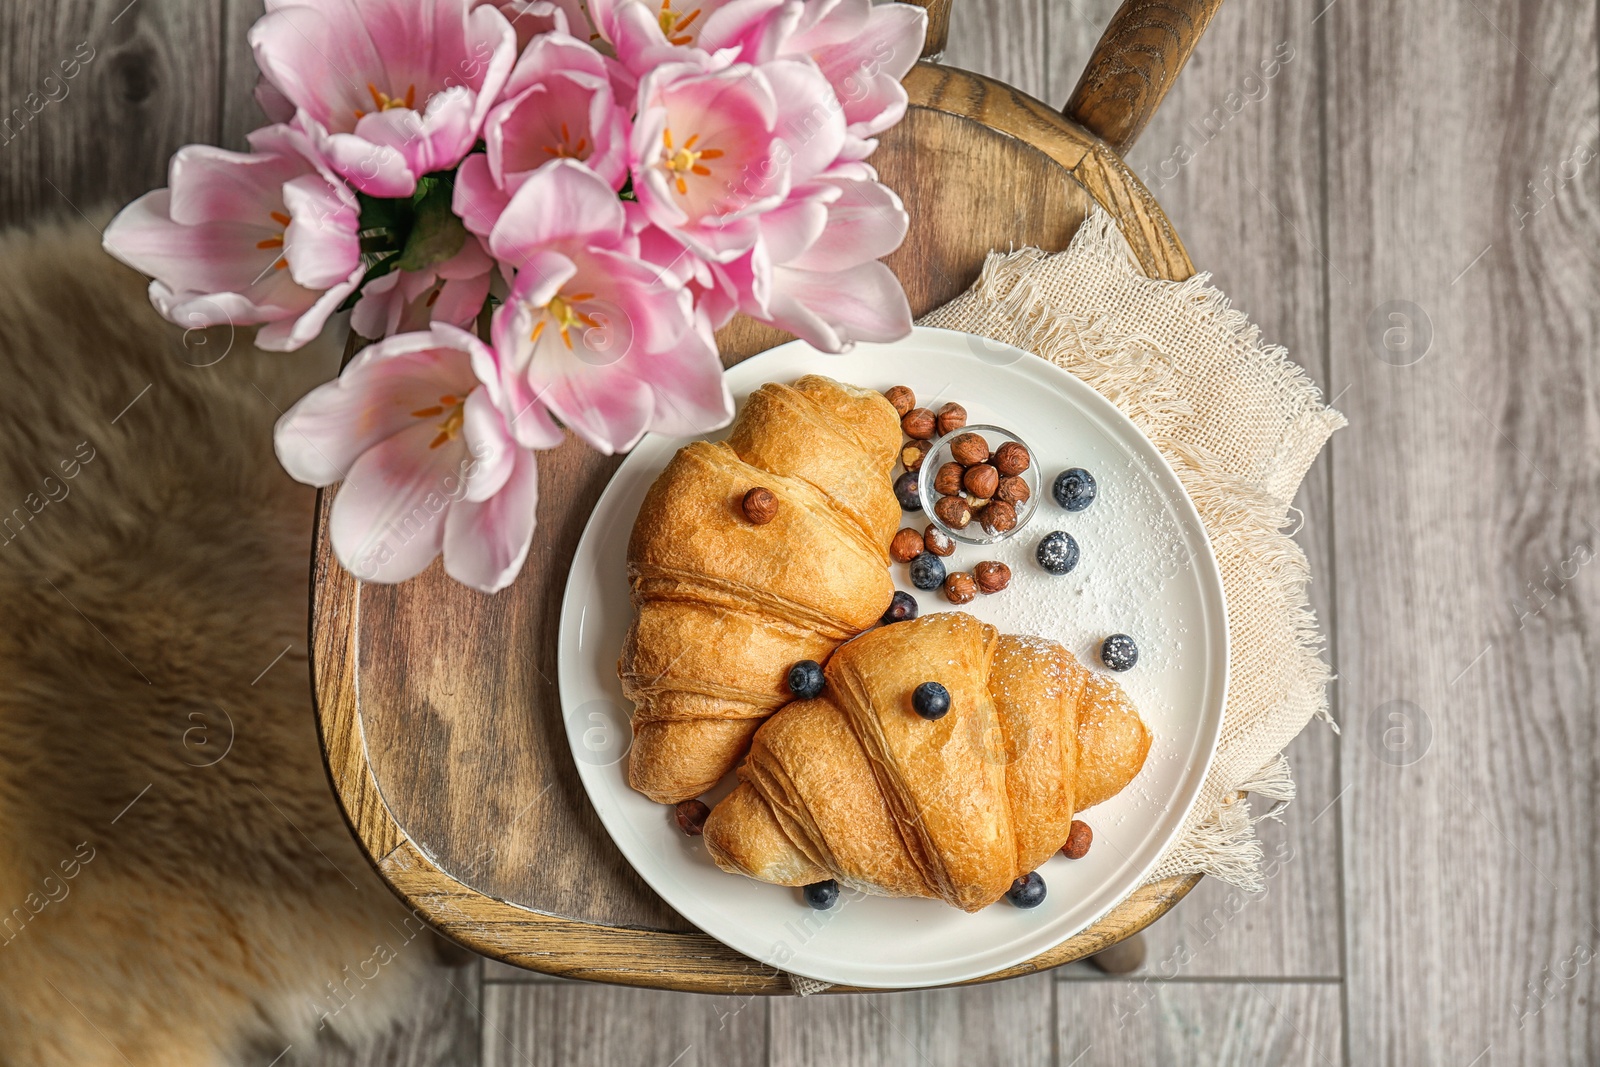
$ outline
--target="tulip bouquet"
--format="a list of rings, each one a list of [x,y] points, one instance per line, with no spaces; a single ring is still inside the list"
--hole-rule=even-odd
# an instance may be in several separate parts
[[[363,580],[394,582],[416,575],[441,553],[452,578],[490,593],[512,582],[529,552],[537,498],[535,452],[560,444],[566,429],[604,453],[630,449],[646,431],[693,435],[723,426],[733,413],[712,333],[739,311],[830,351],[907,335],[911,316],[899,283],[877,259],[900,245],[908,223],[900,201],[865,161],[907,106],[902,79],[921,50],[926,13],[907,4],[844,0],[270,0],[249,36],[262,76],[257,95],[272,124],[251,134],[247,153],[188,145],[172,158],[168,185],[127,205],[104,234],[107,251],[150,276],[153,306],[178,325],[256,324],[258,347],[290,351],[314,339],[334,313],[349,308],[351,329],[374,342],[281,417],[274,438],[279,459],[294,478],[321,487],[342,480],[331,514],[331,542],[342,563]]]

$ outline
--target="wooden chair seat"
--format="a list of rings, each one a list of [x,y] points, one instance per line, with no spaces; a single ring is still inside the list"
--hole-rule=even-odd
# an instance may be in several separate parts
[[[586,519],[619,462],[573,441],[541,457],[539,524],[524,572],[511,588],[490,597],[449,581],[438,564],[401,586],[361,585],[335,562],[326,531],[333,490],[323,492],[315,541],[311,658],[318,718],[330,775],[353,831],[380,874],[415,911],[449,936],[486,956],[552,974],[680,990],[736,994],[790,992],[783,974],[734,952],[687,924],[644,884],[611,843],[580,784],[567,743],[554,672],[558,611],[568,568]],[[1115,216],[1147,273],[1176,281],[1193,273],[1185,250],[1157,202],[1120,159],[1176,76],[1219,0],[1129,0],[1113,21],[1068,109],[1076,120],[991,78],[921,62],[905,80],[912,103],[904,122],[884,136],[872,163],[906,202],[912,224],[905,244],[889,259],[918,316],[956,296],[973,282],[988,251],[1026,245],[1063,249],[1095,202]],[[1199,880],[1197,875],[1143,887],[1094,926],[1054,949],[994,978],[1049,968],[1102,950],[1157,919]],[[776,331],[737,319],[718,337],[729,365],[788,338]],[[940,48],[947,4],[933,7],[932,49]]]

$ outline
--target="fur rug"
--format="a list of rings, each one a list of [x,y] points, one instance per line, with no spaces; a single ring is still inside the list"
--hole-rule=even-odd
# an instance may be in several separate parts
[[[286,355],[257,352],[247,331],[184,332],[160,321],[146,301],[143,280],[102,253],[96,231],[77,223],[0,235],[0,423],[6,430],[0,473],[0,594],[10,619],[0,632],[0,1065],[182,1066],[238,1063],[307,1062],[307,1052],[371,1040],[403,1016],[422,1029],[440,1012],[434,937],[388,893],[359,853],[330,794],[311,714],[306,653],[309,531],[314,494],[283,475],[271,452],[271,428],[279,410],[338,367],[332,348]]]

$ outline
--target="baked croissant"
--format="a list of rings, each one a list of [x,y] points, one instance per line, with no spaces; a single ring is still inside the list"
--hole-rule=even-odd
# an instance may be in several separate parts
[[[992,903],[1065,844],[1074,814],[1116,794],[1139,773],[1151,735],[1116,681],[1082,667],[1063,646],[1042,638],[1008,636],[964,613],[943,613],[881,627],[840,648],[825,668],[827,687],[819,698],[790,704],[759,728],[735,789],[712,810],[703,837],[715,862],[726,871],[781,885],[806,885],[832,878],[867,893],[935,898],[972,912]],[[950,711],[932,722],[913,711],[912,692],[924,681],[939,681],[950,693]]]
[[[842,643],[878,621],[894,596],[887,548],[902,514],[889,478],[902,439],[896,411],[881,394],[808,375],[790,385],[767,384],[749,398],[725,443],[694,442],[679,451],[646,494],[627,549],[628,575],[636,613],[618,663],[624,694],[635,703],[628,778],[635,789],[660,802],[673,803],[705,792],[733,768],[761,721],[788,700],[787,673],[800,660],[824,661]],[[772,521],[756,525],[741,510],[742,497],[754,487],[766,487],[779,501]]]

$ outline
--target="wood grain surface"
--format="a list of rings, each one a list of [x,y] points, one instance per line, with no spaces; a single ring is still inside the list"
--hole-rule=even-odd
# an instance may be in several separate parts
[[[45,216],[93,216],[99,226],[103,209],[166,182],[168,156],[186,142],[213,140],[217,136],[221,93],[217,43],[221,32],[218,0],[191,2],[77,2],[43,5],[8,3],[0,5],[0,169],[0,219],[11,224]]]
[[[949,40],[952,0],[909,0],[928,11],[928,21],[921,55],[925,58],[934,58],[940,56],[945,50]]]
[[[1222,0],[1126,0],[1113,15],[1064,109],[1070,118],[1108,143],[1118,154],[1124,154],[1138,139],[1187,62],[1220,5]]]
[[[1008,1067],[1048,1067],[1052,1062],[1052,981],[1043,975],[969,990],[946,990],[782,1000],[772,1003],[770,1065],[777,1067],[964,1067],[974,1064],[1004,1064]]]
[[[1352,422],[1332,452],[1343,761],[1347,1028],[1352,1063],[1600,1063],[1600,885],[1597,876],[1597,677],[1600,588],[1593,572],[1599,522],[1600,303],[1595,5],[1477,0],[1462,7],[1395,2],[1334,6],[1326,15],[1328,143],[1326,204],[1331,382]]]
[[[764,1000],[738,997],[695,997],[645,990],[551,982],[509,984],[487,983],[484,992],[485,1021],[482,1065],[489,1067],[704,1067],[765,1063],[767,1026]]]
[[[1064,1067],[1122,1067],[1133,1064],[1184,1067],[1335,1067],[1340,1063],[1421,1062],[1425,1061],[1346,1061],[1342,1052],[1340,990],[1336,983],[1256,982],[1214,983],[1133,981],[1125,982],[1057,982],[1057,1063]]]
[[[1264,0],[1231,0],[1216,14],[1202,47],[1134,148],[1130,161],[1173,217],[1199,270],[1212,271],[1215,283],[1261,327],[1264,338],[1284,345],[1317,382],[1325,384],[1323,262],[1314,247],[1295,236],[1320,230],[1319,129],[1322,69],[1315,38],[1314,9]],[[1324,811],[1337,795],[1336,737],[1325,724],[1313,723],[1289,749],[1299,795],[1280,821],[1258,825],[1268,862],[1265,894],[1254,897],[1208,878],[1179,912],[1147,933],[1151,967],[1182,959],[1184,976],[1336,977],[1340,972],[1339,843],[1336,813]],[[1328,462],[1315,464],[1297,503],[1303,516],[1297,539],[1311,561],[1311,601],[1326,630],[1331,616],[1333,562],[1327,494]],[[1080,48],[1092,47],[1091,28],[1080,22]],[[1219,210],[1218,190],[1234,190]],[[1115,4],[1102,2],[1106,18]]]
[[[651,1063],[693,1063],[937,1063],[949,1044],[974,1063],[1427,1063],[1469,1066],[1600,1062],[1594,958],[1600,950],[1595,821],[1597,584],[1587,562],[1597,550],[1595,220],[1600,199],[1599,69],[1593,5],[1431,0],[1396,2],[1229,0],[1131,155],[1131,164],[1164,205],[1197,263],[1322,382],[1352,420],[1312,473],[1301,501],[1318,602],[1333,640],[1342,741],[1313,729],[1292,748],[1302,793],[1281,827],[1263,823],[1263,841],[1295,850],[1264,896],[1238,904],[1210,879],[1149,932],[1150,965],[1133,979],[1105,980],[1082,964],[992,987],[811,1001],[751,1000],[724,1030],[720,999],[546,980],[507,967],[491,970],[478,1005],[476,971],[452,975],[470,996],[447,1022],[433,1017],[369,1050],[295,1050],[282,1063],[466,1063],[489,1062]],[[95,49],[64,95],[0,136],[0,220],[9,225],[124,201],[164,181],[167,156],[184,141],[241,141],[256,121],[243,33],[259,0],[66,0],[0,5],[0,112],[61,90],[42,81],[86,41]],[[946,61],[1010,81],[1053,105],[1063,103],[1117,4],[1112,0],[958,0]],[[1411,301],[1427,316],[1428,354],[1408,366],[1404,329],[1385,338],[1391,301]],[[1243,81],[1282,40],[1296,50],[1262,92]]]

